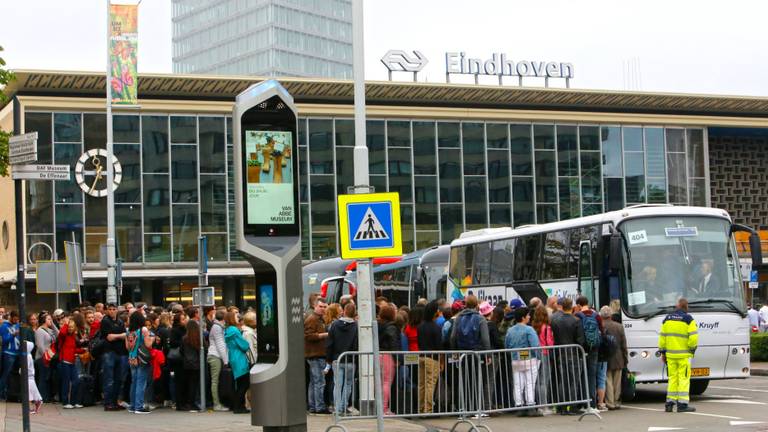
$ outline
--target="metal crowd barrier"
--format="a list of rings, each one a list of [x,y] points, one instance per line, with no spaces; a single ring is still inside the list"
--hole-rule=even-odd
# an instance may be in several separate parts
[[[597,410],[590,408],[587,374],[587,359],[584,350],[578,345],[480,351],[393,351],[380,353],[382,392],[382,401],[374,398],[372,353],[344,352],[333,365],[334,377],[333,406],[334,422],[326,431],[337,428],[347,431],[340,423],[348,420],[377,418],[376,404],[381,403],[385,418],[416,418],[454,416],[459,417],[451,430],[462,424],[469,425],[470,431],[482,429],[489,431],[488,426],[471,421],[500,413],[525,411],[530,415],[542,415],[543,410],[555,410],[578,416],[580,421],[586,414],[600,417]]]

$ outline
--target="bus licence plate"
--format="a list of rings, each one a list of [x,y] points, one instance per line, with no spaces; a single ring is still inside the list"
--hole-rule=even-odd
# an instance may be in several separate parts
[[[691,377],[705,377],[710,375],[710,368],[692,368],[691,371]]]

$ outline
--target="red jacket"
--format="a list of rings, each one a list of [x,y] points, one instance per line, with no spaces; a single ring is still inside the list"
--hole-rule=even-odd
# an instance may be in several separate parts
[[[82,348],[76,348],[76,335],[69,334],[68,329],[68,325],[63,325],[60,330],[57,341],[57,345],[59,360],[65,362],[73,364],[75,363],[75,355],[84,353],[86,351]]]

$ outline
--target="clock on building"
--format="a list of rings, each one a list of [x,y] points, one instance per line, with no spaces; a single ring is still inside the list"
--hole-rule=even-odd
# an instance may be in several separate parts
[[[96,148],[98,149],[91,149],[82,154],[75,165],[75,179],[80,188],[86,193],[94,197],[103,197],[107,195],[106,178],[107,180],[107,153],[105,149]],[[120,163],[114,155],[112,156],[113,172],[113,191],[119,187],[122,177],[122,168]]]

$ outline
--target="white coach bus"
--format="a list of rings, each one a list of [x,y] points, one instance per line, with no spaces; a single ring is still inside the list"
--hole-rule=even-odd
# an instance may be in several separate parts
[[[451,243],[447,299],[458,300],[471,293],[492,303],[521,297],[526,303],[533,297],[564,296],[573,298],[584,294],[597,309],[603,305],[620,304],[622,321],[626,332],[630,357],[629,368],[636,376],[636,382],[662,382],[668,379],[657,350],[658,336],[664,316],[673,310],[677,299],[684,296],[688,299],[690,312],[699,325],[699,347],[693,359],[691,393],[700,394],[705,391],[710,379],[745,378],[749,376],[749,328],[739,262],[732,234],[738,231],[749,231],[753,264],[762,263],[757,234],[751,228],[733,223],[726,212],[720,209],[663,205],[640,205],[598,215],[539,225],[479,230],[465,233]]]

